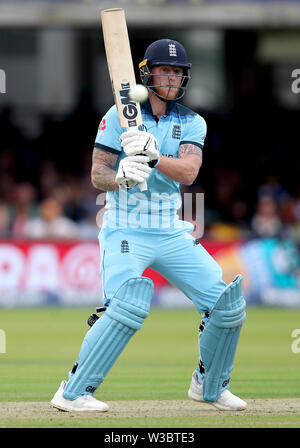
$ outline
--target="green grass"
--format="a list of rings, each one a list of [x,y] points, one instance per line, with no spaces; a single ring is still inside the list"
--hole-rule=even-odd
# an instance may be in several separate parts
[[[102,419],[102,415],[96,416],[90,416],[87,418],[73,416],[71,420],[64,416],[52,420],[43,418],[33,419],[20,419],[16,425],[16,420],[6,418],[4,422],[4,428],[62,428],[66,429],[71,428],[100,428],[104,429],[111,428],[176,428],[176,429],[183,428],[300,428],[300,419],[299,414],[287,416],[281,414],[265,416],[247,416],[243,415],[233,416],[229,416],[225,414],[218,414],[217,417],[175,417],[171,418],[155,417],[142,417]],[[0,421],[0,431],[2,426]]]
[[[82,340],[88,328],[86,320],[93,310],[84,309],[43,308],[45,309],[0,310],[0,328],[6,332],[6,354],[0,354],[0,375],[1,381],[0,402],[19,401],[49,402],[62,379],[67,378],[67,373],[76,360]],[[192,371],[196,366],[198,355],[197,341],[199,320],[197,313],[191,310],[164,310],[152,309],[141,330],[134,337],[124,351],[102,385],[94,396],[104,401],[121,400],[186,400],[186,395]],[[300,354],[294,354],[291,349],[292,340],[291,335],[293,329],[300,328],[300,310],[257,308],[249,307],[238,347],[230,390],[244,398],[300,398],[299,368],[300,364]],[[167,419],[157,418],[152,420],[154,427],[176,427],[197,424],[197,420],[183,417],[179,426],[178,418]],[[145,418],[119,419],[105,420],[106,426],[125,427],[145,426]],[[47,421],[41,417],[33,422],[23,420],[23,426],[35,424],[35,427],[64,426],[64,416],[52,422]],[[74,418],[71,425],[92,426],[96,419],[92,416],[87,419]],[[285,423],[277,416],[270,415],[266,417],[265,425],[276,426]],[[236,418],[222,415],[222,419],[218,419],[219,423],[230,427]],[[215,423],[209,417],[203,417],[198,423],[207,427]],[[299,414],[287,416],[292,427],[300,421]],[[253,425],[264,425],[262,417],[252,418]],[[247,418],[239,416],[236,425],[246,424]],[[13,426],[13,422],[7,419],[7,426]]]

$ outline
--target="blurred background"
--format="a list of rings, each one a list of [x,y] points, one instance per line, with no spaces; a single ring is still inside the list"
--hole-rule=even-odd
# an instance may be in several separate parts
[[[299,260],[300,238],[300,199],[299,128],[300,106],[300,2],[272,0],[150,0],[111,1],[91,0],[0,0],[0,307],[55,305],[99,305],[101,301],[100,263],[96,219],[100,205],[96,198],[100,192],[92,187],[90,180],[91,159],[94,141],[101,118],[113,102],[103,43],[100,15],[101,8],[121,7],[125,9],[135,68],[142,59],[146,48],[154,40],[168,37],[180,41],[186,48],[192,65],[190,86],[182,102],[204,117],[209,128],[203,153],[203,165],[193,187],[183,187],[183,192],[202,192],[205,196],[205,231],[201,242],[222,266],[225,281],[230,282],[237,273],[243,273],[245,294],[248,303],[300,307],[300,265]],[[154,305],[178,307],[191,306],[189,300],[152,270],[144,273],[154,279],[155,285]]]

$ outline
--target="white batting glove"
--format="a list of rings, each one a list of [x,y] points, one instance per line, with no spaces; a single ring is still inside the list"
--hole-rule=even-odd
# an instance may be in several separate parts
[[[149,166],[154,167],[158,164],[160,158],[159,153],[159,149],[157,139],[150,133],[144,131],[136,130],[130,130],[121,134],[120,138],[122,147],[123,147],[124,151],[128,156],[141,155],[145,155],[149,157],[150,161]]]
[[[148,162],[150,161],[149,157],[142,155],[138,155],[136,156],[132,156],[126,157],[120,161],[120,162],[115,180],[119,185],[124,185],[128,189],[132,188],[136,185],[142,182],[148,178],[152,168],[148,166]]]

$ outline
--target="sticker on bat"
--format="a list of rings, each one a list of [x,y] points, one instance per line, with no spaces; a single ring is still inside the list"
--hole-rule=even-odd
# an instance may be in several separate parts
[[[123,83],[121,84],[122,90],[119,91],[121,103],[124,107],[123,106],[122,112],[123,116],[128,120],[128,127],[135,126],[137,125],[136,122],[135,118],[137,117],[138,113],[137,105],[134,101],[130,99],[129,95],[130,89],[130,84],[128,81],[127,83]]]

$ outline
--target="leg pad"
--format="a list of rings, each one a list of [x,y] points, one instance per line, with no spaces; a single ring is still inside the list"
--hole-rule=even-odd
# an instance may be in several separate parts
[[[82,344],[78,359],[78,366],[75,373],[71,375],[63,394],[64,398],[71,400],[75,400],[78,396],[86,394],[93,394],[103,381],[106,375],[135,332],[141,328],[143,322],[148,315],[153,292],[153,283],[151,279],[140,277],[142,278],[131,279],[125,282],[119,289],[111,300],[109,306],[105,312],[94,324],[86,335]]]
[[[243,297],[241,285],[242,276],[238,275],[224,290],[213,308],[210,312],[210,316],[201,337],[201,343],[200,348],[202,361],[204,365],[205,373],[203,381],[203,396],[206,401],[216,401],[224,390],[229,387],[230,376],[233,369],[233,363],[242,325],[246,318],[246,303]]]

